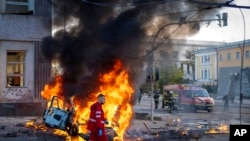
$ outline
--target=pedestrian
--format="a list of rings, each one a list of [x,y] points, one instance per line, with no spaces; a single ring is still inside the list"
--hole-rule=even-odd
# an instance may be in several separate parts
[[[160,90],[156,90],[154,94],[154,97],[155,109],[158,109],[159,101],[160,94]]]
[[[228,110],[229,98],[229,94],[225,94],[223,98],[224,102],[224,110]]]
[[[108,141],[107,136],[105,130],[105,125],[103,124],[108,124],[108,122],[105,118],[104,116],[104,112],[102,106],[105,102],[105,95],[101,94],[99,94],[97,98],[98,100],[97,102],[92,105],[91,104],[90,110],[90,114],[89,121],[87,126],[87,130],[88,128],[90,134],[89,141]]]
[[[243,98],[243,94],[241,92],[240,94],[240,104],[242,104]]]
[[[138,100],[139,105],[141,100],[142,94],[142,89],[140,89]]]

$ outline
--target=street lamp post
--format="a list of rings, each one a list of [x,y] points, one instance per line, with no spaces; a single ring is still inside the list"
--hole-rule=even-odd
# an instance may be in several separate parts
[[[242,8],[239,8],[240,14],[241,12],[244,27],[243,28],[244,32],[244,36],[243,45],[244,46],[240,47],[241,53],[241,60],[240,75],[240,91],[239,95],[240,93],[239,97],[239,101],[240,101],[240,96],[242,92],[242,77],[243,73],[242,75],[243,72],[244,58],[245,42],[245,32],[246,34],[245,25],[245,20],[244,15],[241,9]],[[242,105],[241,104],[243,103],[239,102],[239,109],[240,121],[240,125],[241,123],[241,117],[242,119],[241,114],[241,107]]]
[[[153,105],[154,97],[153,99],[154,93],[154,60],[153,62],[152,68],[151,81],[151,121],[155,120],[154,119],[154,110],[153,112],[154,105],[153,107],[154,103]]]

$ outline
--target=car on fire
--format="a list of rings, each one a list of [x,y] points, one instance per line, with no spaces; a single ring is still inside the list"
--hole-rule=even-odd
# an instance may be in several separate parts
[[[47,102],[43,118],[44,123],[47,127],[55,129],[59,129],[68,133],[68,135],[73,136],[79,136],[85,140],[89,140],[89,134],[87,133],[79,133],[78,126],[81,126],[73,122],[74,115],[75,113],[74,104],[72,99],[70,99],[70,105],[67,101],[67,100],[61,97],[55,96],[53,96],[51,100]],[[109,141],[113,141],[113,137],[117,137],[117,133],[115,131],[112,127],[105,127],[106,129],[106,134]]]
[[[186,109],[194,111],[192,112],[196,112],[199,110],[211,112],[214,110],[215,103],[214,100],[209,94],[206,89],[203,88],[198,86],[185,84],[186,85],[180,84],[176,84],[178,85],[170,85],[164,86],[164,90],[169,90],[173,91],[176,95],[176,99],[178,107],[178,109]]]
[[[49,101],[47,102],[45,111],[43,116],[43,120],[46,126],[50,127],[51,128],[59,129],[67,132],[69,135],[74,136],[78,135],[78,129],[77,125],[73,122],[73,118],[75,110],[74,109],[73,101],[71,101],[71,106],[66,103],[64,99],[57,96],[53,96],[51,101]]]

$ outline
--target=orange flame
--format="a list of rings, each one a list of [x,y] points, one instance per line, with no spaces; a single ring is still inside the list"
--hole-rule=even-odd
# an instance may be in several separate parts
[[[131,102],[134,91],[129,81],[128,71],[124,69],[121,61],[117,61],[114,66],[112,71],[104,74],[99,74],[99,80],[101,83],[98,90],[96,90],[96,93],[89,94],[89,97],[81,97],[78,95],[73,97],[74,105],[76,113],[75,112],[75,117],[74,121],[80,125],[79,132],[87,132],[86,128],[86,124],[90,113],[89,107],[97,100],[97,94],[101,93],[105,94],[106,98],[106,102],[103,107],[105,114],[106,118],[108,119],[110,123],[108,126],[111,126],[116,132],[120,140],[122,140],[124,134],[130,123],[130,119],[131,119],[133,114],[133,110]],[[63,82],[61,76],[56,76],[54,85],[49,85],[47,84],[41,94],[46,100],[50,100],[54,96],[63,96],[62,87]]]
[[[211,129],[206,132],[212,134],[221,133],[229,133],[229,126],[227,124],[221,123],[221,125],[220,123],[216,129],[214,128]]]

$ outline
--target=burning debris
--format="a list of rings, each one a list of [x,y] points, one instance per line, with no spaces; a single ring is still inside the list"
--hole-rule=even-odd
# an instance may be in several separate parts
[[[147,123],[147,124],[146,128],[149,130],[139,130],[133,129],[129,130],[125,136],[127,138],[128,138],[146,141],[163,141],[167,139],[170,140],[174,141],[191,140],[199,140],[202,138],[211,136],[222,135],[227,135],[228,137],[229,132],[229,128],[228,130],[229,125],[225,123],[221,123],[215,124],[210,123],[206,125],[201,124],[203,123],[197,124],[183,124],[172,126],[166,125],[162,128],[162,122],[157,123],[157,121],[154,126]],[[153,127],[158,125],[158,128]]]

